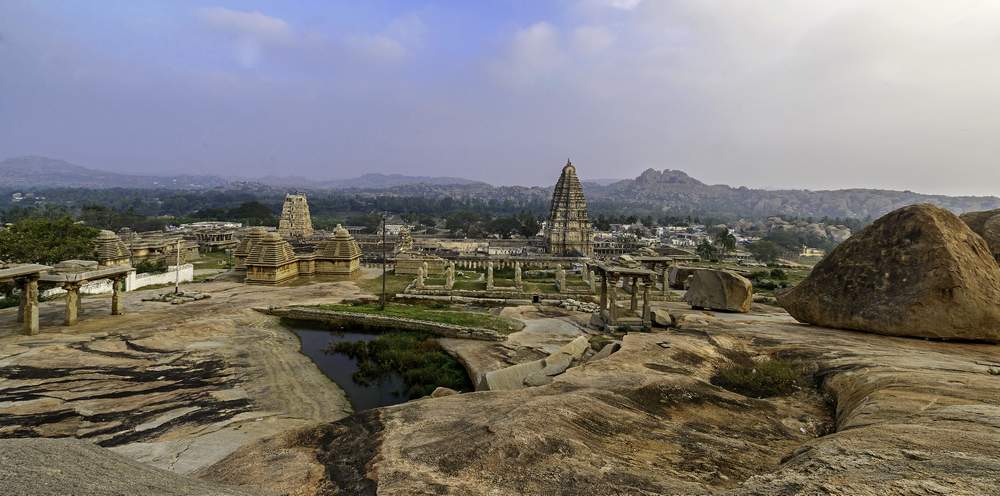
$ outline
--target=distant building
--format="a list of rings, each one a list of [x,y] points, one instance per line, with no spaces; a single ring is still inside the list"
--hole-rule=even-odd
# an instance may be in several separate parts
[[[557,256],[579,256],[590,257],[594,255],[593,230],[588,218],[586,201],[574,166],[568,159],[553,192],[549,218],[544,231],[545,248],[547,253]]]
[[[306,238],[311,237],[314,233],[307,201],[305,195],[296,195],[288,194],[285,198],[278,226],[278,232],[282,237],[289,238]]]

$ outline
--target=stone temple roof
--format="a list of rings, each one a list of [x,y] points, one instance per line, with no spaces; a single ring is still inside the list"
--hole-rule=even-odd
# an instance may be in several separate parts
[[[250,253],[253,247],[259,240],[263,238],[266,233],[263,227],[255,227],[249,229],[246,234],[242,237],[238,246],[234,252],[235,255],[244,256],[248,256]]]
[[[98,261],[112,260],[116,260],[130,257],[130,251],[123,241],[113,232],[108,230],[101,230],[95,240],[95,250]]]
[[[281,266],[296,261],[296,257],[292,246],[277,233],[271,232],[265,234],[252,248],[246,260],[246,265],[251,265],[273,267]]]
[[[550,221],[571,221],[576,220],[587,221],[587,207],[580,181],[576,174],[575,166],[568,160],[565,165],[554,189],[550,210]]]
[[[332,237],[320,243],[315,254],[317,259],[349,260],[361,256],[361,251],[356,241],[347,230],[338,224]]]

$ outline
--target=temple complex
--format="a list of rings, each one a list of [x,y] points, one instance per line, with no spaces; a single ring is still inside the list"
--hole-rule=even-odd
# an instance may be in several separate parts
[[[276,284],[290,280],[299,275],[297,258],[291,245],[278,234],[273,232],[264,234],[253,246],[245,261],[246,271],[246,282],[257,284]]]
[[[579,179],[571,162],[567,160],[553,193],[549,216],[544,233],[545,250],[549,255],[562,256],[592,257],[594,253],[593,244],[593,229],[588,219],[587,206]]]
[[[300,276],[322,275],[348,277],[356,277],[360,271],[361,251],[356,241],[346,229],[338,225],[332,237],[320,242],[312,252],[297,253],[291,243],[275,232],[265,232],[260,228],[251,230],[238,250],[248,250],[245,256],[240,251],[236,253],[237,267],[242,267],[246,272],[245,282],[252,284],[278,284],[292,280]]]
[[[285,198],[278,226],[278,232],[282,237],[289,238],[306,238],[311,237],[314,233],[307,201],[305,195],[298,195],[288,194]]]
[[[108,230],[101,230],[95,240],[95,250],[98,264],[102,266],[130,266],[131,252],[127,245],[113,232]]]
[[[238,271],[242,271],[246,270],[246,260],[256,243],[260,241],[266,233],[265,229],[261,227],[252,227],[242,236],[236,248],[233,253],[234,259],[234,269]]]

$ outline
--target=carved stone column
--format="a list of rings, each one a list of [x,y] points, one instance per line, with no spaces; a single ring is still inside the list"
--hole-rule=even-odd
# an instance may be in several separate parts
[[[23,280],[21,298],[23,303],[22,320],[24,334],[29,335],[33,335],[39,333],[39,305],[38,300],[39,294],[37,278],[28,277]]]
[[[111,315],[124,315],[124,296],[122,293],[123,278],[118,278],[112,279],[112,298]]]
[[[494,289],[494,269],[492,260],[487,262],[486,271],[487,269],[486,278],[486,288],[489,292]]]
[[[66,292],[64,325],[69,326],[77,325],[80,306],[80,283],[65,283],[62,287]]]
[[[651,324],[650,295],[650,287],[653,283],[652,279],[647,280],[649,281],[644,281],[643,290],[642,320],[644,325],[648,325]]]
[[[608,322],[609,325],[613,325],[617,323],[618,315],[618,309],[616,301],[617,299],[617,287],[618,279],[612,276],[608,282],[608,305],[609,303],[608,313],[609,317]]]
[[[638,289],[639,277],[631,277],[631,291],[630,306],[630,310],[634,315],[638,309],[637,301],[638,295]]]

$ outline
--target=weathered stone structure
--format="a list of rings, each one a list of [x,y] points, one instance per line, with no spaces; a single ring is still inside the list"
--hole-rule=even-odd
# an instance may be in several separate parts
[[[554,189],[549,216],[544,232],[545,248],[547,253],[558,256],[571,256],[590,257],[594,255],[593,238],[593,230],[588,218],[586,201],[583,194],[582,187],[572,163],[568,160]]]
[[[41,275],[52,267],[36,264],[16,264],[7,266],[0,264],[0,283],[12,281],[20,288],[20,303],[17,316],[17,321],[22,323],[22,332],[27,335],[36,334],[39,330],[39,298],[38,282]]]
[[[654,287],[655,273],[644,268],[600,263],[587,263],[592,278],[599,279],[600,309],[594,317],[593,323],[605,329],[648,329],[651,325],[650,288]],[[628,309],[618,306],[618,283],[629,297],[629,305]],[[640,309],[639,296],[641,290],[642,302]]]
[[[245,262],[247,274],[245,282],[255,284],[278,284],[293,279],[299,275],[298,260],[290,244],[279,235],[272,232],[264,235],[253,247]]]
[[[252,251],[253,247],[263,238],[266,233],[265,229],[261,227],[254,227],[247,230],[240,240],[238,245],[233,254],[235,263],[234,270],[241,271],[246,270],[245,261]]]
[[[124,315],[124,300],[122,294],[125,290],[125,280],[134,269],[127,264],[123,265],[101,266],[98,262],[83,260],[66,260],[58,263],[47,273],[40,276],[40,282],[52,286],[58,287],[66,291],[64,322],[65,326],[72,326],[77,324],[82,307],[81,287],[89,282],[107,279],[112,281],[111,315]]]
[[[315,261],[315,273],[322,275],[333,275],[352,276],[360,270],[361,251],[358,244],[347,230],[338,224],[332,237],[320,243],[314,255]]]
[[[107,230],[101,230],[95,240],[95,252],[99,266],[130,266],[131,252],[124,242],[114,232]]]
[[[279,219],[278,232],[282,237],[291,238],[304,238],[311,237],[314,232],[311,220],[308,204],[305,195],[298,195],[288,194],[285,198],[282,209],[281,217]]]

